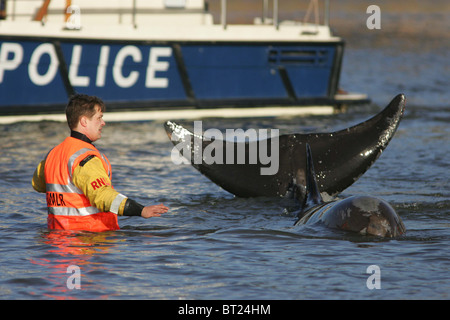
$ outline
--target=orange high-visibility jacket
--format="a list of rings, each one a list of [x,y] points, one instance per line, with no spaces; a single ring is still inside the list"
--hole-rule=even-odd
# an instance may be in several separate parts
[[[99,152],[92,144],[73,137],[67,137],[62,143],[50,151],[45,160],[45,171],[46,193],[48,212],[48,229],[80,230],[96,231],[119,230],[117,214],[110,212],[100,212],[96,207],[92,206],[87,197],[72,181],[73,172],[80,163],[90,155],[96,156],[101,160],[105,170],[111,180],[111,166],[106,156]],[[113,205],[118,206],[125,197],[120,195]],[[105,181],[97,181],[101,185]]]

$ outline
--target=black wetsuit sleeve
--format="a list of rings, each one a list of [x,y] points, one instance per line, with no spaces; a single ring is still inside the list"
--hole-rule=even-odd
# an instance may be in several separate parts
[[[128,198],[126,202],[124,207],[123,216],[141,216],[141,213],[144,207],[144,206],[131,199]]]

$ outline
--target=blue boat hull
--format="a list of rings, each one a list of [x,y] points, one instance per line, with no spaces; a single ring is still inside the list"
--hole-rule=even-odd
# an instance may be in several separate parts
[[[106,41],[0,37],[0,114],[36,113],[63,110],[67,97],[76,92],[100,96],[111,108],[130,109],[149,109],[182,107],[259,106],[272,104],[287,105],[330,104],[336,103],[333,98],[337,90],[343,51],[343,42],[318,43],[291,42],[270,43],[260,42],[251,43],[223,42],[152,42]]]

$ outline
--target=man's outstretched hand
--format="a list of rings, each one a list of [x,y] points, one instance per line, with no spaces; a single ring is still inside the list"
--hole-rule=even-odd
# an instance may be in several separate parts
[[[160,214],[166,213],[169,209],[169,208],[165,206],[161,203],[162,204],[147,206],[142,209],[141,216],[145,218],[156,217],[158,217],[162,215]]]

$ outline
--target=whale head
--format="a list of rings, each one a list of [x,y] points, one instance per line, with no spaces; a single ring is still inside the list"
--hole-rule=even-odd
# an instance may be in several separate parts
[[[356,232],[363,234],[372,235],[382,237],[396,237],[404,234],[406,231],[404,224],[392,206],[387,202],[381,199],[371,196],[353,196],[334,202],[321,213],[320,220],[330,227]]]
[[[306,148],[307,183],[306,186],[307,192],[302,208],[298,214],[298,221],[294,224],[312,224],[320,221],[328,227],[370,235],[382,237],[398,237],[406,232],[404,224],[392,206],[387,202],[381,199],[371,196],[354,196],[338,200],[327,202],[323,202],[316,179],[316,175],[314,170],[312,153],[309,145],[307,143]]]

